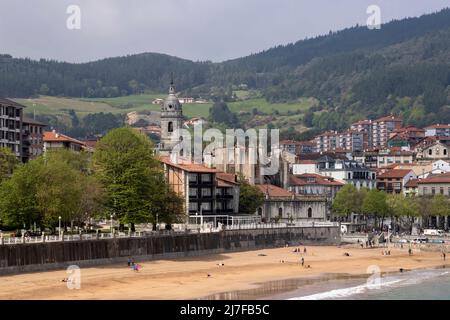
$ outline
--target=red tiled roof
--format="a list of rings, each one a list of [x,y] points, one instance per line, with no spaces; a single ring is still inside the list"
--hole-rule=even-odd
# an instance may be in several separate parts
[[[413,170],[407,169],[393,169],[385,172],[378,176],[378,178],[402,178],[404,177],[412,171]]]
[[[434,125],[430,125],[432,126],[425,127],[425,129],[450,129],[450,124],[436,124]]]
[[[291,185],[309,185],[313,184],[317,185],[336,186],[342,186],[345,184],[344,183],[337,181],[330,177],[328,177],[313,173],[304,173],[306,174],[294,175],[289,176],[289,181]],[[306,180],[309,178],[315,178],[315,182],[308,181]]]
[[[304,159],[302,160],[298,160],[297,159],[296,164],[317,164],[317,160],[314,160]]]
[[[63,134],[54,132],[53,131],[51,132],[44,132],[43,137],[43,141],[46,142],[69,142],[81,145],[85,145],[84,144],[83,142],[70,137]]]
[[[170,158],[165,156],[161,157],[160,156],[160,161],[170,166],[178,168],[188,172],[209,173],[216,173],[221,172],[221,171],[214,169],[209,168],[203,165],[184,161],[180,159],[179,163],[175,163],[171,162]]]
[[[256,185],[264,194],[268,194],[270,198],[283,198],[290,197],[294,196],[294,194],[287,190],[274,185],[269,184],[266,184],[262,185]]]
[[[444,174],[432,175],[431,175],[424,179],[422,179],[417,183],[422,184],[428,184],[443,183],[450,184],[450,173],[442,173]]]
[[[410,179],[405,185],[406,188],[414,188],[418,187],[418,185],[419,179]]]
[[[216,179],[224,181],[228,183],[235,184],[240,184],[237,182],[236,175],[232,173],[230,173],[218,172],[216,175]]]

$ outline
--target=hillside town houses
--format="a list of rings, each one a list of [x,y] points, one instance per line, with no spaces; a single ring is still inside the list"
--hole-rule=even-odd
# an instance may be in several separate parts
[[[254,212],[254,221],[325,221],[333,219],[332,204],[336,195],[345,184],[351,184],[358,189],[365,188],[382,190],[390,194],[402,194],[406,197],[441,194],[450,198],[450,124],[437,124],[422,128],[411,126],[403,127],[401,119],[392,114],[378,119],[358,121],[342,132],[327,131],[307,141],[284,140],[279,143],[279,172],[272,175],[263,175],[259,164],[238,165],[228,159],[230,154],[248,159],[251,154],[248,149],[236,146],[233,150],[223,149],[216,150],[216,157],[220,154],[224,162],[217,165],[205,158],[204,164],[194,164],[182,155],[174,158],[171,151],[178,141],[173,136],[177,130],[186,126],[181,103],[177,96],[172,82],[167,98],[161,101],[161,119],[157,130],[162,142],[156,148],[170,187],[185,199],[186,214],[191,217],[214,217],[215,221],[227,221],[231,218],[239,220],[241,216],[239,211],[240,175],[264,194],[264,204]],[[96,140],[79,140],[47,128],[46,124],[24,116],[24,106],[7,99],[0,99],[0,147],[7,147],[24,163],[50,150],[63,148],[76,152],[94,152]]]

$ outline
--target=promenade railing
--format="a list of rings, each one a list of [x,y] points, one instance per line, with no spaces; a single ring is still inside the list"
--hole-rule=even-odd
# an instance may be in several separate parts
[[[58,236],[60,235],[47,235],[28,237],[5,237],[0,234],[0,245],[30,244],[35,243],[73,241],[94,240],[98,240],[116,238],[145,237],[167,236],[180,234],[193,233],[207,233],[218,232],[226,230],[240,230],[263,229],[291,228],[298,227],[337,227],[340,225],[335,222],[298,222],[296,223],[260,223],[246,224],[224,225],[220,225],[216,227],[212,224],[194,225],[184,225],[184,227],[180,226],[172,230],[145,231],[135,232],[126,232],[106,233],[93,233],[73,234]]]

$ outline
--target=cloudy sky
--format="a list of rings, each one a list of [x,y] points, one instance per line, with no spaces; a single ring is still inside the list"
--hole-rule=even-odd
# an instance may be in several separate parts
[[[9,53],[16,57],[49,58],[74,62],[83,62],[100,58],[145,52],[159,52],[194,60],[204,60],[221,61],[258,52],[276,45],[288,43],[358,24],[365,24],[369,15],[365,12],[369,5],[378,5],[381,10],[381,22],[433,12],[449,6],[450,0],[265,0],[0,0],[0,53]],[[81,11],[81,29],[67,29],[67,21],[70,15],[66,12],[69,5],[78,5]]]

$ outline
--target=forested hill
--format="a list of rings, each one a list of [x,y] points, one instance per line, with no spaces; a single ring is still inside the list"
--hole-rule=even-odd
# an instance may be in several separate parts
[[[0,96],[23,97],[35,94],[58,95],[77,97],[110,97],[141,92],[145,90],[160,92],[165,91],[172,71],[174,73],[178,89],[184,90],[193,95],[206,95],[212,87],[228,88],[233,85],[246,84],[250,88],[260,89],[267,100],[272,102],[289,101],[302,97],[315,97],[321,101],[321,108],[329,111],[322,116],[320,127],[332,127],[331,123],[336,122],[343,126],[345,121],[336,121],[338,117],[347,117],[375,116],[391,111],[401,114],[413,124],[433,120],[437,113],[450,116],[450,111],[444,106],[449,104],[450,66],[450,8],[437,13],[391,22],[383,25],[380,30],[370,30],[365,26],[358,26],[288,45],[275,47],[260,53],[220,63],[195,62],[161,54],[149,53],[100,60],[88,63],[76,64],[45,60],[15,59],[8,55],[0,56]]]

